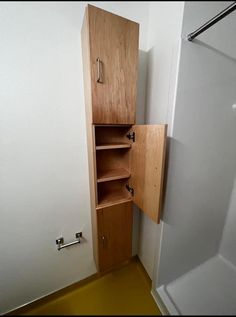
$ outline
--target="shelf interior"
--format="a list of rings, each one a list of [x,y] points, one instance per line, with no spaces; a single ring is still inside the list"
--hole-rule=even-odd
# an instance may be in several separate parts
[[[119,176],[119,174],[123,175],[124,173],[126,176],[128,171],[129,173],[129,158],[130,160],[129,152],[129,148],[120,148],[116,149],[110,149],[109,151],[103,150],[105,151],[97,151],[96,154],[97,175],[97,179],[102,178],[100,174],[104,175],[105,172],[105,175],[107,170],[109,175],[111,173],[114,174],[114,172],[116,176]],[[108,171],[113,171],[111,172]]]
[[[123,168],[116,168],[118,169],[100,170],[98,171],[97,178],[97,183],[104,182],[121,179],[128,178],[130,177],[130,172],[127,170]]]
[[[95,126],[96,163],[97,175],[97,209],[132,200],[132,197],[126,188],[126,185],[130,176],[130,168],[129,164],[130,160],[130,150],[132,142],[126,137],[132,126]]]
[[[98,183],[98,206],[96,207],[102,207],[115,204],[119,202],[129,201],[132,200],[131,194],[128,192],[125,186],[127,182],[124,180],[118,180],[114,181],[101,183]]]
[[[132,142],[128,139],[126,135],[130,131],[131,127],[132,126],[96,126],[95,129],[95,136],[96,148],[102,146],[107,145],[105,146],[112,145],[120,145],[128,147],[130,147],[130,146]]]

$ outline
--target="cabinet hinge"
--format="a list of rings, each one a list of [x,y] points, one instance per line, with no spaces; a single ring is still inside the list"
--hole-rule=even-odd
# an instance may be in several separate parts
[[[126,136],[129,140],[133,140],[134,143],[135,141],[135,132],[129,132]]]
[[[133,197],[134,195],[134,189],[133,188],[128,185],[130,184],[126,184],[126,189],[130,192]]]

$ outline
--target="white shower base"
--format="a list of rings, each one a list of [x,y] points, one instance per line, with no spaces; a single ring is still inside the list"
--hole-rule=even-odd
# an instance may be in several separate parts
[[[171,315],[236,315],[236,267],[220,255],[217,255],[174,281],[165,286],[162,286],[157,289],[157,293],[161,298],[167,309]]]

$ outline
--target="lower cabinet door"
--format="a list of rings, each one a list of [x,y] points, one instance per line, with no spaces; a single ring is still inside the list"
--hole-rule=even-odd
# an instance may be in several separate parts
[[[126,203],[117,204],[112,206],[97,210],[98,237],[99,265],[99,270],[102,271],[106,270],[117,264],[129,259],[132,255],[132,227],[133,217],[132,206],[132,202],[124,202]]]

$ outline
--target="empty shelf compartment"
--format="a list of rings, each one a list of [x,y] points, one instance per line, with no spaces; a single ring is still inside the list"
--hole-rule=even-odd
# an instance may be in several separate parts
[[[126,183],[128,183],[124,180],[118,180],[116,181],[98,183],[98,206],[96,207],[102,207],[111,205],[122,202],[129,201],[133,198],[126,188]]]
[[[131,147],[131,143],[132,143],[127,136],[132,126],[128,125],[123,126],[121,125],[119,126],[95,126],[95,139],[96,149],[98,150],[103,149],[118,148]]]
[[[129,178],[130,176],[130,172],[123,168],[118,168],[118,169],[100,170],[98,171],[97,176],[97,182],[99,183],[104,182],[121,179]]]

